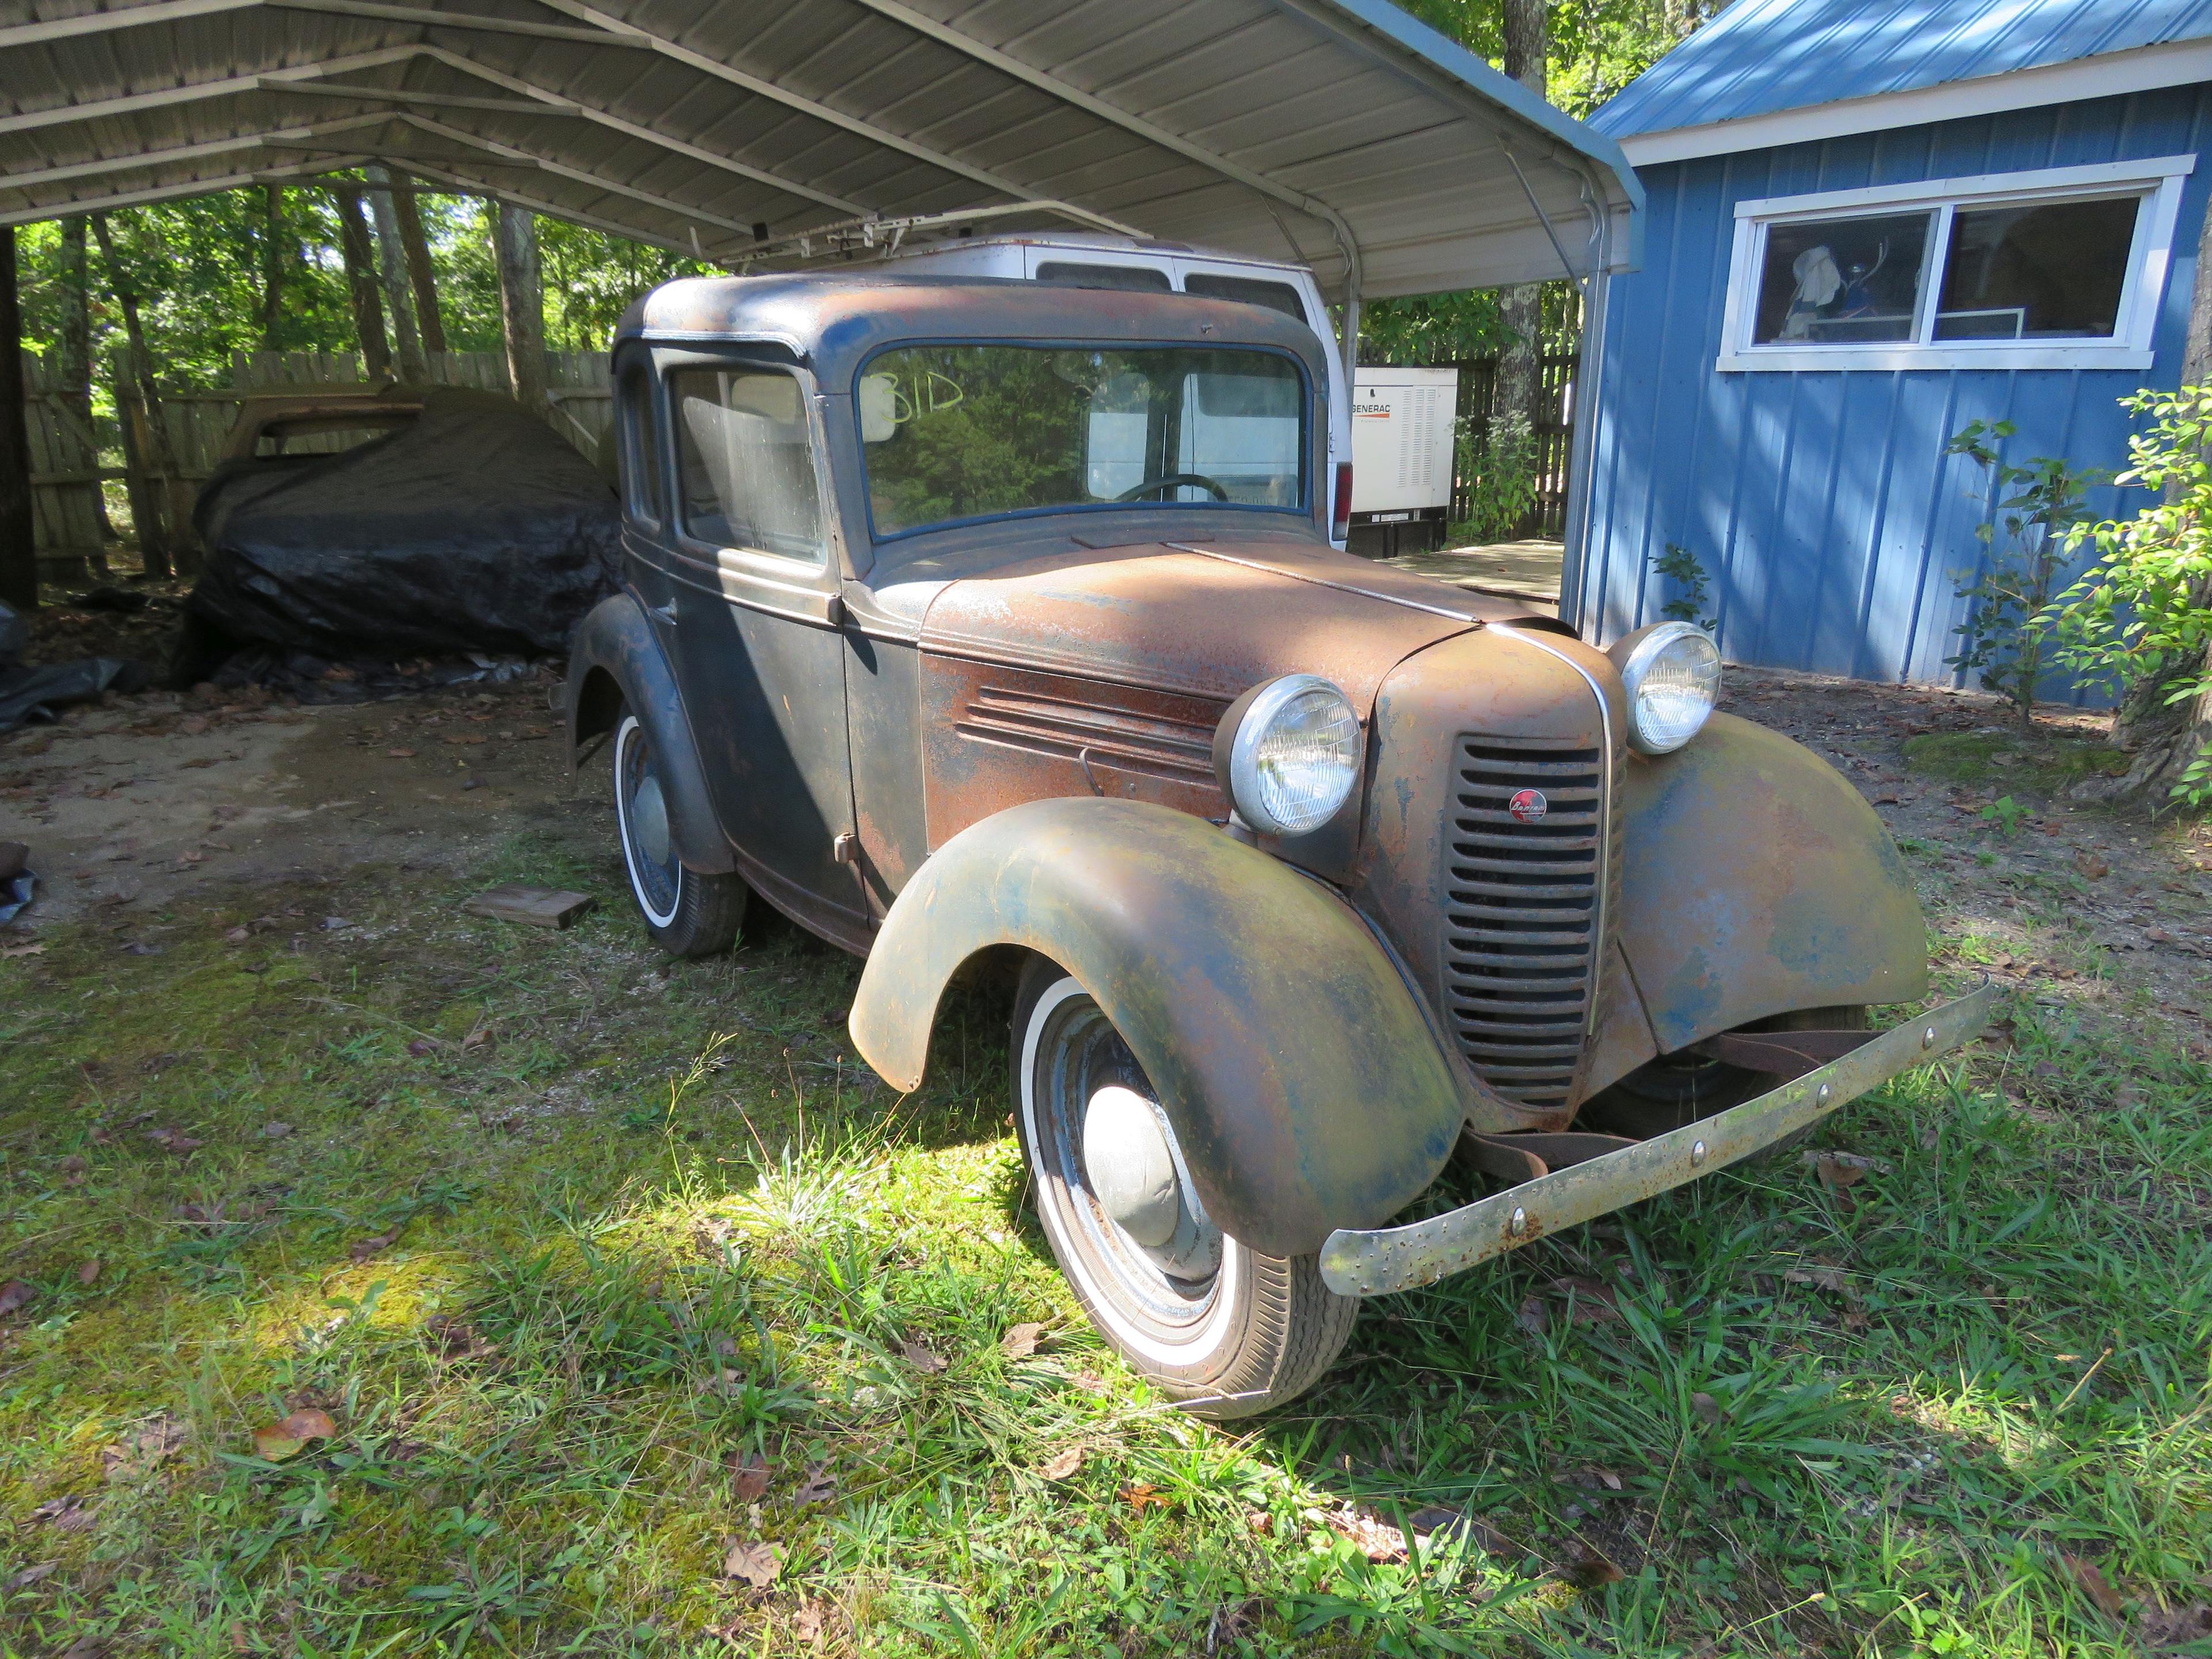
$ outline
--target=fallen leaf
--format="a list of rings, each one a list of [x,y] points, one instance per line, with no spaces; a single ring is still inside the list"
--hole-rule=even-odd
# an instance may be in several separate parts
[[[250,929],[243,925],[228,929],[224,935],[225,940],[231,943],[239,943],[246,941],[252,936]]]
[[[419,1038],[408,1042],[405,1051],[412,1057],[425,1057],[434,1053],[439,1046],[433,1039]]]
[[[1785,1282],[1808,1285],[1838,1293],[1847,1291],[1847,1279],[1842,1269],[1832,1265],[1820,1264],[1810,1268],[1790,1267],[1783,1275]]]
[[[1035,1352],[1044,1328],[1041,1322],[1027,1322],[1015,1325],[1006,1331],[1000,1340],[1001,1350],[1008,1358],[1028,1358]]]
[[[46,952],[46,946],[42,941],[25,944],[0,946],[0,958],[20,958],[42,955]]]
[[[1386,1524],[1370,1512],[1347,1504],[1323,1516],[1329,1527],[1358,1547],[1370,1562],[1382,1563],[1406,1560],[1408,1554],[1405,1536],[1399,1528]]]
[[[1865,1160],[1849,1160],[1832,1153],[1812,1154],[1811,1159],[1821,1184],[1831,1191],[1840,1193],[1864,1179],[1869,1171]]]
[[[2101,879],[2109,875],[2111,867],[2108,861],[2094,851],[2084,849],[2076,854],[2074,860],[2075,867],[2085,878],[2093,881]]]
[[[82,1530],[91,1523],[90,1515],[82,1508],[86,1501],[81,1494],[71,1493],[41,1502],[31,1510],[28,1517],[31,1522],[51,1523],[68,1531]],[[71,1517],[84,1513],[87,1518],[82,1522],[75,1522]]]
[[[204,1140],[171,1129],[157,1128],[146,1132],[146,1139],[160,1148],[178,1156],[185,1156],[204,1145]]]
[[[273,1121],[264,1125],[258,1133],[263,1139],[274,1140],[288,1137],[294,1132],[291,1125],[280,1121]]]
[[[135,1434],[102,1449],[101,1456],[106,1479],[116,1481],[145,1472],[180,1449],[189,1437],[185,1425],[165,1413]]]
[[[394,747],[386,751],[388,757],[398,758],[409,758],[415,757],[416,751],[411,748]]]
[[[100,1274],[102,1264],[97,1258],[88,1260],[78,1267],[76,1273],[76,1281],[82,1285],[89,1285],[94,1283]]]
[[[330,1438],[337,1434],[337,1426],[328,1414],[319,1408],[308,1408],[293,1413],[280,1421],[255,1430],[252,1437],[257,1454],[269,1462],[283,1462],[296,1455],[312,1440]]]
[[[1697,1392],[1691,1395],[1690,1402],[1693,1413],[1704,1422],[1709,1425],[1718,1422],[1722,1413],[1717,1399],[1709,1393]]]
[[[0,1285],[0,1317],[4,1317],[15,1312],[33,1300],[37,1293],[32,1285],[17,1279]]]
[[[744,1453],[732,1459],[732,1492],[737,1502],[748,1503],[759,1499],[768,1491],[774,1472],[773,1467],[757,1453]]]
[[[1048,1459],[1039,1468],[1039,1474],[1048,1481],[1060,1481],[1070,1478],[1080,1468],[1085,1458],[1085,1449],[1080,1445],[1069,1448]]]
[[[949,1361],[921,1345],[910,1341],[902,1344],[901,1353],[907,1363],[927,1375],[940,1374],[949,1368]]]
[[[808,1601],[803,1603],[793,1618],[793,1632],[799,1639],[812,1644],[818,1644],[825,1639],[828,1610],[823,1603]]]
[[[1150,1508],[1168,1508],[1170,1504],[1171,1499],[1150,1483],[1132,1482],[1122,1485],[1118,1494],[1133,1511],[1139,1515]]]
[[[724,1577],[742,1579],[756,1589],[766,1589],[780,1577],[784,1547],[779,1543],[736,1540],[731,1544],[724,1565]]]
[[[1614,1291],[1602,1281],[1587,1275],[1571,1275],[1551,1280],[1551,1289],[1556,1293],[1572,1297],[1572,1319],[1578,1325],[1618,1321],[1622,1317],[1617,1306]]]
[[[179,729],[183,734],[195,736],[205,733],[210,728],[210,720],[204,716],[193,715],[186,718],[180,722]]]
[[[2095,1563],[2062,1551],[2059,1556],[2084,1594],[2106,1615],[2117,1620],[2124,1617],[2124,1607],[2120,1597]]]
[[[404,1222],[384,1233],[356,1242],[349,1249],[349,1258],[356,1263],[365,1262],[397,1242],[405,1227]]]
[[[60,1564],[57,1562],[46,1562],[33,1565],[21,1571],[0,1583],[0,1591],[11,1593],[26,1589],[41,1581],[57,1571]]]
[[[63,1160],[58,1168],[65,1184],[75,1187],[83,1185],[87,1180],[88,1166],[83,1156],[73,1154]]]
[[[1563,1569],[1563,1576],[1577,1588],[1585,1590],[1595,1590],[1625,1579],[1626,1573],[1607,1557],[1583,1540],[1576,1538],[1571,1554]]]
[[[803,1505],[813,1505],[829,1502],[836,1495],[836,1481],[826,1462],[813,1464],[793,1494],[793,1501]]]

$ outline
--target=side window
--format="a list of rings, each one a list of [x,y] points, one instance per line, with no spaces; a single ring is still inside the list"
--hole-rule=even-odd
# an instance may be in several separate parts
[[[662,479],[652,402],[652,383],[649,371],[642,362],[633,362],[623,368],[617,390],[620,403],[618,462],[624,510],[631,518],[658,526],[665,520]]]
[[[1191,272],[1185,278],[1184,289],[1191,295],[1246,303],[1276,311],[1304,324],[1309,320],[1298,291],[1291,285],[1282,282],[1204,272]]]
[[[804,387],[793,375],[781,370],[735,367],[680,368],[669,376],[677,437],[682,530],[691,539],[717,546],[751,550],[820,563],[825,553]]]
[[[1037,265],[1035,279],[1041,283],[1080,288],[1127,291],[1169,293],[1174,290],[1167,273],[1156,268],[1107,264],[1066,261],[1047,261]]]

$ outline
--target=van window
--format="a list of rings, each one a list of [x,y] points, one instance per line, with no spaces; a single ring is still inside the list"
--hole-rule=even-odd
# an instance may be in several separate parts
[[[1280,313],[1302,323],[1310,322],[1299,292],[1291,285],[1279,282],[1194,271],[1186,276],[1184,289],[1188,294],[1254,305]]]
[[[683,530],[693,539],[719,547],[753,550],[820,563],[824,550],[805,392],[795,376],[773,369],[691,368],[669,376],[678,435]]]
[[[644,363],[634,362],[625,367],[620,380],[621,420],[617,457],[624,510],[632,518],[658,526],[665,517],[651,398],[651,378]]]
[[[1043,283],[1090,289],[1166,293],[1173,290],[1167,273],[1154,268],[1059,261],[1040,263],[1035,279]]]

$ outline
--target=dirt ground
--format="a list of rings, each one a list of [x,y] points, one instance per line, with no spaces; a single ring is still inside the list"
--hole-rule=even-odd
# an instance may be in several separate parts
[[[68,711],[59,723],[0,736],[0,838],[27,842],[40,882],[37,900],[0,939],[0,949],[20,950],[43,928],[94,914],[126,950],[159,949],[165,905],[188,896],[331,878],[362,866],[461,875],[500,838],[527,828],[614,869],[611,818],[595,772],[573,793],[563,775],[550,665],[505,685],[465,684],[392,701],[317,706],[258,691],[145,692]],[[2101,714],[2045,709],[2035,737],[2023,739],[1990,696],[1733,667],[1723,706],[1803,740],[1838,766],[1875,804],[1911,860],[1942,950],[2006,981],[2122,1022],[2165,1022],[2191,1053],[2212,1055],[2212,823],[2125,813],[2069,799],[2080,777],[2112,766]],[[160,624],[158,617],[105,617],[57,611],[40,617],[40,656],[128,649]]]

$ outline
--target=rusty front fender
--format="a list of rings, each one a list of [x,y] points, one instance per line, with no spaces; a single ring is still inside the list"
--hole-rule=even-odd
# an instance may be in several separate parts
[[[1443,1167],[1467,1108],[1425,1016],[1401,975],[1354,913],[1328,888],[1199,818],[1147,802],[1080,798],[1036,801],[1006,809],[963,830],[928,859],[893,904],[868,958],[848,1023],[854,1042],[872,1066],[902,1090],[920,1086],[940,994],[963,961],[997,945],[1036,950],[1065,968],[1100,1004],[1160,1094],[1200,1197],[1216,1222],[1243,1243],[1269,1255],[1311,1255],[1335,1228],[1376,1226],[1421,1192]]]
[[[1927,994],[1926,931],[1905,863],[1877,815],[1845,778],[1805,746],[1742,719],[1716,714],[1692,743],[1670,757],[1628,761],[1621,788],[1623,878],[1618,939],[1648,1022],[1649,1039],[1626,1042],[1627,1021],[1610,1025],[1591,1069],[1589,1088],[1602,1087],[1656,1052],[1667,1054],[1769,1015],[1832,1006],[1901,1004]]]

